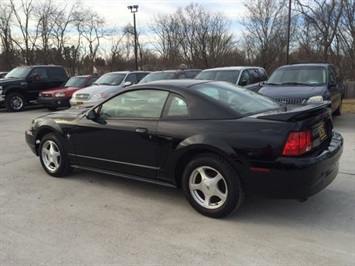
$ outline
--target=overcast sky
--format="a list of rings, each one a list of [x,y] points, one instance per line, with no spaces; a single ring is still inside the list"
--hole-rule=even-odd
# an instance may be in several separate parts
[[[180,7],[185,7],[191,3],[198,3],[207,9],[213,12],[222,12],[232,23],[231,32],[238,34],[239,26],[239,22],[245,12],[245,9],[243,3],[246,0],[233,0],[235,1],[228,0],[212,1],[208,0],[200,1],[182,0],[178,1],[168,0],[134,0],[130,1],[124,0],[82,0],[85,6],[92,8],[94,10],[104,18],[108,24],[117,27],[124,27],[129,23],[133,24],[133,16],[127,6],[132,5],[139,5],[138,12],[136,15],[137,28],[139,32],[147,31],[147,26],[153,22],[153,17],[162,14],[170,14],[176,11]]]

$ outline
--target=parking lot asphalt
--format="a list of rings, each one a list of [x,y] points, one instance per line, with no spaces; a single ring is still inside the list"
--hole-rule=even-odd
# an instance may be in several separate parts
[[[20,113],[10,113],[0,108],[0,265],[96,265],[100,264],[127,265],[344,265],[355,265],[355,114],[347,114],[333,118],[334,128],[343,135],[345,142],[344,150],[340,163],[340,172],[334,181],[326,189],[302,203],[294,200],[267,199],[255,196],[248,196],[240,209],[232,216],[222,219],[213,219],[202,216],[192,209],[185,199],[182,191],[95,173],[76,170],[67,178],[54,178],[47,175],[41,167],[39,159],[34,156],[25,142],[24,133],[33,118],[49,112],[45,109],[32,108]]]

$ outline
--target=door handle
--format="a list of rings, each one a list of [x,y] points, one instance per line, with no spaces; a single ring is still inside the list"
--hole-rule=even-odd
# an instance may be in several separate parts
[[[144,134],[147,134],[148,133],[148,129],[146,128],[136,128],[135,132],[136,130],[136,133]]]

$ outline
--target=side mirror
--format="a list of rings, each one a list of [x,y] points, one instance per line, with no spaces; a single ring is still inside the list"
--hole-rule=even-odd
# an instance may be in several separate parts
[[[96,110],[91,109],[93,110],[91,110],[87,113],[86,118],[90,120],[95,120],[97,116],[96,112],[94,111]]]
[[[245,80],[241,80],[240,85],[242,86],[246,86],[247,85],[247,81]]]
[[[336,80],[335,82],[334,80],[329,82],[329,87],[333,87],[337,86]]]
[[[94,109],[91,110],[87,113],[86,118],[93,121],[104,125],[108,123],[102,118],[98,115]]]
[[[266,81],[263,81],[259,83],[259,86],[262,87],[266,84]]]
[[[129,81],[127,81],[124,83],[124,87],[127,87],[133,85],[133,83]]]

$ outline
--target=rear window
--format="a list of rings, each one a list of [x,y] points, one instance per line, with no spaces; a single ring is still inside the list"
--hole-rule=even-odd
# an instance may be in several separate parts
[[[251,91],[231,84],[215,83],[204,83],[191,86],[199,93],[210,98],[214,101],[216,101],[224,106],[233,110],[244,116],[246,115],[255,114],[272,110],[278,109],[283,107],[283,105],[269,98],[259,94]]]

